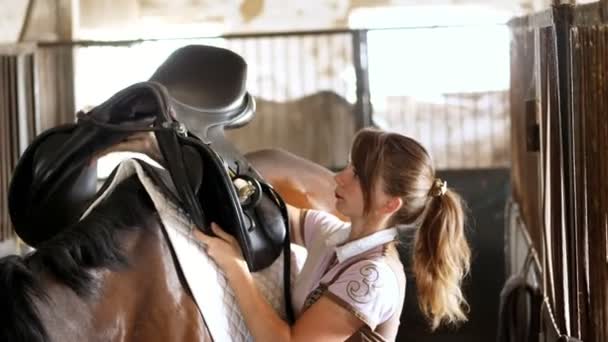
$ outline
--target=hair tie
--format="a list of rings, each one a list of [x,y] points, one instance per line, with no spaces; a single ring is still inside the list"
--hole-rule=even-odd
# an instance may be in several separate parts
[[[433,183],[430,193],[431,196],[436,197],[444,196],[447,191],[447,181],[444,181],[439,178],[436,178]]]

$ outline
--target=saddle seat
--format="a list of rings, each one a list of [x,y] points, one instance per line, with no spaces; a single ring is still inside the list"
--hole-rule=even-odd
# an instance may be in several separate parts
[[[169,93],[171,105],[175,110],[177,120],[184,123],[188,128],[196,131],[199,138],[205,142],[210,142],[208,131],[214,128],[234,129],[246,125],[253,117],[255,110],[255,102],[253,98],[246,90],[247,65],[241,57],[232,51],[215,47],[199,45],[190,45],[179,49],[170,55],[151,77],[150,81],[162,84]]]

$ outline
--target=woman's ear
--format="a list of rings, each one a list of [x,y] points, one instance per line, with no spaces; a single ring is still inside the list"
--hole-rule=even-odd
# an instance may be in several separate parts
[[[389,197],[382,208],[380,208],[382,212],[387,214],[391,214],[399,210],[403,204],[403,200],[401,198],[397,197]]]

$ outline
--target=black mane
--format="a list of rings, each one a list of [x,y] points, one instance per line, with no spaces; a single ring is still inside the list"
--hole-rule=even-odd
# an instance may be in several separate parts
[[[122,253],[118,232],[147,227],[146,221],[153,217],[157,218],[153,204],[137,178],[133,176],[124,181],[84,219],[64,230],[56,236],[38,246],[36,252],[24,258],[13,256],[0,259],[0,322],[0,341],[47,341],[48,337],[34,306],[34,299],[45,300],[46,295],[40,283],[40,275],[47,271],[52,277],[70,288],[82,297],[94,294],[97,287],[94,279],[87,269],[94,268],[102,268],[119,269],[125,267],[128,263],[127,257]]]

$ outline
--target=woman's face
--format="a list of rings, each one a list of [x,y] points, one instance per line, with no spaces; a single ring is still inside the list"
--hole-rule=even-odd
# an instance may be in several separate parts
[[[336,185],[335,193],[336,201],[336,209],[345,216],[351,217],[359,217],[363,215],[364,207],[364,202],[362,189],[356,171],[350,163],[346,168],[339,172],[335,175]]]

